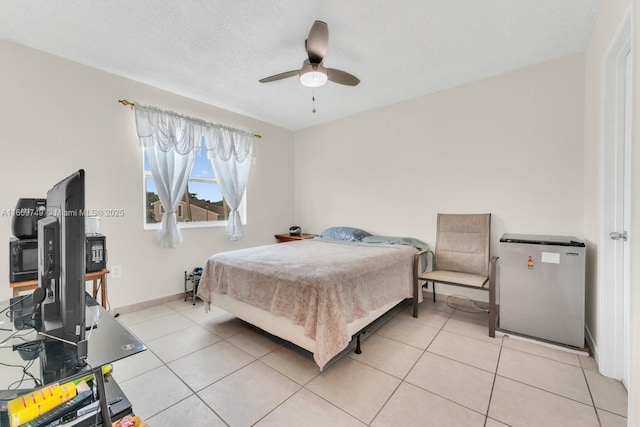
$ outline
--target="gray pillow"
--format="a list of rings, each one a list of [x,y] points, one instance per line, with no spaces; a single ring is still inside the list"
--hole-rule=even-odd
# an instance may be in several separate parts
[[[370,243],[378,243],[397,244],[413,246],[420,251],[425,250],[429,248],[428,244],[418,239],[407,237],[383,236],[379,236],[371,235],[364,238],[360,241]]]
[[[318,237],[322,238],[349,241],[360,241],[371,234],[361,229],[356,228],[352,227],[331,227],[322,231],[318,236]]]

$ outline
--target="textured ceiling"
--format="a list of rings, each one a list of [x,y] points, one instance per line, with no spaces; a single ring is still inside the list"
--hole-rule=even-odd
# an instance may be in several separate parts
[[[233,1],[211,0],[63,0],[0,0],[0,37],[94,67],[293,130],[297,130],[548,60],[583,52],[591,34],[600,0],[407,0],[399,1],[369,0],[239,0]],[[317,113],[312,113],[312,89],[303,87],[296,77],[262,85],[258,79],[274,74],[299,68],[306,57],[304,41],[315,19],[326,21],[329,27],[329,44],[324,66],[348,71],[361,79],[359,87],[348,87],[330,83],[315,90]]]

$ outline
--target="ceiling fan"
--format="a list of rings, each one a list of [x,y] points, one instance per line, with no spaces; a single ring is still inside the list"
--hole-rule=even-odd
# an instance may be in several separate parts
[[[302,85],[309,87],[318,87],[323,85],[328,81],[344,85],[355,86],[359,84],[360,80],[351,74],[341,70],[324,67],[323,60],[326,54],[328,42],[328,27],[326,23],[322,21],[316,20],[310,30],[308,38],[305,41],[305,48],[309,58],[304,61],[301,69],[284,72],[261,79],[259,82],[266,83],[291,77],[298,76]]]

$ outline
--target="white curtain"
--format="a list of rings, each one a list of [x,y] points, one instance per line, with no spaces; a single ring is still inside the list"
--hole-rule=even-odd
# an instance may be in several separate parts
[[[243,237],[242,223],[238,210],[245,191],[251,162],[248,158],[254,155],[254,135],[241,131],[217,125],[156,108],[136,104],[135,109],[137,132],[144,147],[161,204],[165,210],[158,235],[158,239],[161,246],[173,248],[182,243],[182,236],[177,223],[176,212],[185,192],[196,154],[203,139],[223,196],[231,210],[228,221],[226,233],[230,240],[238,240]]]
[[[207,154],[217,178],[222,194],[230,209],[226,230],[226,234],[230,240],[240,240],[244,235],[241,217],[239,211],[239,207],[245,194],[251,163],[250,159],[253,155],[254,139],[253,135],[237,133],[227,128],[218,127],[205,130],[205,139]]]
[[[182,236],[177,224],[176,212],[185,192],[195,157],[195,146],[200,142],[201,130],[184,118],[159,110],[137,105],[135,109],[137,130],[145,151],[160,201],[165,210],[158,233],[158,240],[161,246],[174,248],[182,243]]]

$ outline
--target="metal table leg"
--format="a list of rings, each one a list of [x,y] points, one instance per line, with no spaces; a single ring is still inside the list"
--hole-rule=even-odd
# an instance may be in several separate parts
[[[108,405],[108,401],[104,384],[104,377],[102,371],[102,367],[101,366],[94,368],[94,380],[96,384],[98,390],[100,406],[100,411],[102,415],[102,425],[105,426],[112,427],[111,418]]]

